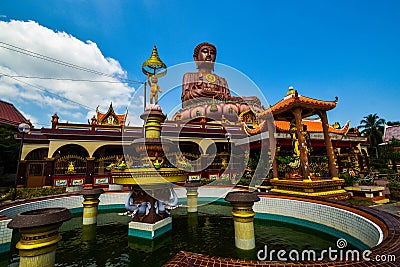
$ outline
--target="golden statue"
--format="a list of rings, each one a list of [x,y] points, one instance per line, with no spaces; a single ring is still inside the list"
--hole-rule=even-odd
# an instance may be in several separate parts
[[[158,82],[158,78],[154,75],[149,75],[148,73],[147,77],[147,81],[150,87],[150,104],[154,104],[158,104],[158,92],[160,92],[161,94],[162,91],[157,83]],[[153,102],[154,99],[154,103]]]
[[[75,171],[74,162],[72,161],[70,161],[68,165],[67,171],[66,174],[73,174],[77,173]]]
[[[150,104],[158,104],[158,93],[163,91],[159,87],[158,82],[158,78],[162,77],[166,75],[167,67],[161,60],[158,55],[158,53],[156,45],[154,45],[150,58],[143,63],[142,65],[142,69],[143,73],[147,76],[147,81],[150,87]]]

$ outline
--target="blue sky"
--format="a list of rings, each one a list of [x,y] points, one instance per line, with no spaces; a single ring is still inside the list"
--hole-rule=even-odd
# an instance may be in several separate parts
[[[156,43],[161,58],[169,66],[192,61],[193,47],[203,41],[214,43],[218,48],[217,62],[233,67],[248,76],[262,91],[269,104],[274,104],[282,99],[291,84],[302,95],[325,100],[334,100],[335,96],[339,97],[338,107],[327,114],[331,123],[338,121],[343,125],[349,119],[352,126],[358,126],[363,116],[374,113],[389,121],[400,121],[399,99],[400,95],[400,1],[189,1],[93,1],[61,0],[57,1],[3,0],[0,4],[0,22],[4,22],[0,35],[0,41],[102,72],[114,73],[132,80],[145,81],[140,64],[150,56],[152,47]],[[89,106],[91,111],[64,100],[58,103],[53,95],[39,91],[27,85],[2,77],[0,81],[0,98],[13,103],[39,125],[49,125],[51,113],[58,112],[61,119],[69,121],[86,122],[98,104],[104,112],[112,100],[118,111],[123,113],[128,103],[122,100],[134,98],[134,90],[140,95],[138,86],[134,84],[121,86],[92,84],[65,83],[24,79],[24,81]],[[15,75],[86,78],[86,73],[59,70],[47,62],[33,59],[0,47],[0,71]],[[40,38],[31,32],[47,32]],[[168,102],[180,102],[179,95]],[[137,113],[134,108],[129,107],[130,113]],[[34,90],[35,98],[28,95]],[[90,79],[106,79],[91,76]],[[169,108],[166,101],[164,111]],[[60,31],[66,34],[56,36]],[[11,21],[21,21],[17,25]],[[31,34],[23,34],[26,29]]]

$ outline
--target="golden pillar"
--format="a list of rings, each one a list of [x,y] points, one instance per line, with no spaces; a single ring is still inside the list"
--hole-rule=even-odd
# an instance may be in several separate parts
[[[335,157],[333,148],[330,136],[329,131],[328,121],[326,111],[321,111],[319,114],[321,120],[324,136],[324,137],[326,148],[328,159],[329,169],[332,179],[338,179],[338,175],[335,162]]]
[[[160,138],[161,134],[161,127],[162,129],[161,123],[163,123],[166,117],[162,112],[161,107],[157,105],[153,106],[147,107],[144,113],[140,116],[144,121],[145,119],[145,138]]]
[[[87,225],[96,224],[97,222],[98,206],[100,201],[99,198],[102,193],[104,193],[103,189],[98,188],[96,189],[92,189],[80,191],[84,198],[84,201],[82,202],[83,206],[83,225]]]
[[[240,249],[246,250],[250,250],[255,248],[255,241],[254,226],[253,222],[255,213],[252,208],[254,203],[260,200],[258,196],[253,192],[234,191],[236,192],[231,192],[226,195],[225,200],[231,203],[233,207],[232,214],[234,222],[235,236],[235,246]]]
[[[57,244],[62,238],[59,232],[59,229],[63,222],[72,218],[72,215],[67,208],[48,208],[46,209],[42,209],[29,211],[18,214],[8,225],[7,227],[13,229],[18,229],[21,234],[21,238],[15,247],[19,250],[20,260],[20,267],[29,267],[33,266],[50,267],[55,265],[55,253]]]

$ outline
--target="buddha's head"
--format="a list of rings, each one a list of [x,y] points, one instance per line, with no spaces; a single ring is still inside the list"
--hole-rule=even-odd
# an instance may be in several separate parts
[[[214,68],[214,63],[216,59],[216,55],[217,51],[215,46],[214,45],[207,42],[204,42],[199,44],[195,47],[193,57],[196,63],[197,69],[202,70],[207,70],[212,71]]]

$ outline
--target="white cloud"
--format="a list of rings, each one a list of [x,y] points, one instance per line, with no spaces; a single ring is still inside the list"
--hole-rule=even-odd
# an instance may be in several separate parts
[[[78,119],[84,124],[91,116],[86,118],[83,114],[95,114],[94,110],[98,104],[107,108],[111,100],[117,113],[123,113],[128,105],[130,100],[134,93],[134,88],[122,83],[84,82],[57,80],[17,78],[13,79],[0,75],[0,97],[25,107],[25,112],[36,118],[41,123],[48,124],[47,114],[57,112],[61,120],[68,121],[74,121]],[[127,74],[116,59],[105,57],[95,43],[91,41],[84,42],[65,32],[58,32],[40,25],[33,21],[19,21],[13,20],[8,22],[0,21],[0,46],[6,46],[5,43],[82,67],[122,78],[127,78]],[[9,75],[52,77],[67,79],[79,79],[101,81],[117,81],[117,79],[101,76],[56,64],[0,47],[0,72]],[[57,97],[55,94],[93,108],[90,110],[70,101]],[[129,109],[129,114],[139,114],[141,107],[137,106],[137,111]],[[22,82],[32,84],[42,89],[35,88]]]

